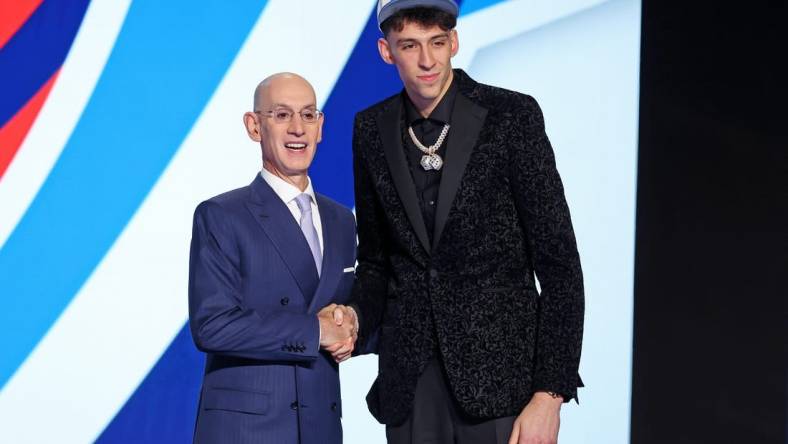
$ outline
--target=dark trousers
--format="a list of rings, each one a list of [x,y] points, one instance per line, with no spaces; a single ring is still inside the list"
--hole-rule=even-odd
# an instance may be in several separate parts
[[[417,382],[413,407],[410,417],[401,425],[386,427],[387,442],[391,444],[507,444],[510,436],[515,418],[514,416],[484,420],[477,420],[466,416],[457,406],[450,392],[440,361],[435,357],[427,366]]]

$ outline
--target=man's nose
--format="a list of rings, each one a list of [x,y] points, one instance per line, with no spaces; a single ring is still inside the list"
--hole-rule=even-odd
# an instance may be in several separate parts
[[[420,51],[419,60],[419,64],[422,69],[429,70],[433,68],[435,64],[435,59],[430,48],[426,47]]]
[[[299,114],[294,114],[291,119],[288,125],[288,133],[299,136],[303,135],[305,131],[303,123]]]

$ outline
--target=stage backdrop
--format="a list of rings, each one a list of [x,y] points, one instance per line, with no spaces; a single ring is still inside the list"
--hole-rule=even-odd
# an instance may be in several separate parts
[[[253,87],[265,76],[283,70],[298,72],[313,83],[326,118],[324,137],[311,173],[317,189],[352,208],[351,131],[353,113],[399,90],[396,71],[378,59],[374,0],[250,0],[193,2],[182,0],[16,0],[0,2],[0,388],[0,443],[190,442],[204,357],[193,346],[187,328],[187,274],[192,212],[200,200],[249,183],[261,167],[259,148],[246,137],[240,116],[251,108]],[[458,25],[461,52],[453,61],[477,80],[534,95],[542,106],[571,209],[586,279],[587,311],[581,374],[587,386],[580,391],[581,404],[563,408],[562,443],[626,443],[629,436],[633,256],[640,21],[640,0],[465,0]],[[376,373],[377,359],[373,356],[353,359],[341,366],[346,443],[383,443],[383,429],[368,413],[363,399]]]

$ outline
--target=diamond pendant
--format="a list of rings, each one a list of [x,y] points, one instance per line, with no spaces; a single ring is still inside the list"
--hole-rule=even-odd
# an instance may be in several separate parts
[[[425,171],[436,170],[440,170],[443,164],[442,158],[438,155],[433,153],[434,154],[425,154],[421,159],[420,163],[422,167]]]
[[[431,165],[434,170],[440,170],[443,164],[443,161],[441,157],[437,154],[431,154],[430,159]]]
[[[429,171],[433,169],[431,161],[431,156],[427,154],[424,154],[421,159],[420,164],[425,171]]]

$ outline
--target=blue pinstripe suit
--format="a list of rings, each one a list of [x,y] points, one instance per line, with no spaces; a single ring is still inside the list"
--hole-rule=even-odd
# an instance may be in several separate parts
[[[341,406],[338,367],[328,354],[319,351],[319,324],[315,313],[331,302],[342,303],[348,298],[354,273],[342,271],[355,264],[355,220],[348,209],[318,193],[317,199],[325,248],[320,278],[308,245],[297,223],[286,206],[259,174],[251,185],[215,197],[200,204],[195,211],[190,260],[189,293],[190,329],[197,347],[207,353],[206,365],[194,438],[194,442],[231,444],[250,443],[342,443]]]

